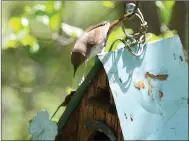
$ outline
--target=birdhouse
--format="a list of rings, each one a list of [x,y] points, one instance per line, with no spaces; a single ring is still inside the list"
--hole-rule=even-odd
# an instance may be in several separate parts
[[[143,55],[139,57],[133,56],[126,48],[121,47],[115,51],[104,53],[99,55],[95,65],[84,81],[80,86],[71,99],[58,123],[59,133],[56,139],[57,141],[62,140],[134,140],[164,140],[175,139],[182,140],[188,138],[188,73],[188,65],[179,37],[173,37],[149,43],[145,47]]]
[[[123,138],[119,120],[116,109],[111,90],[108,84],[108,80],[107,76],[103,67],[101,67],[99,71],[91,82],[88,82],[89,84],[88,88],[84,91],[83,96],[80,103],[73,112],[70,116],[65,126],[61,132],[62,133],[58,138],[61,140],[115,140],[117,139],[122,140]],[[77,93],[73,94],[76,96]]]

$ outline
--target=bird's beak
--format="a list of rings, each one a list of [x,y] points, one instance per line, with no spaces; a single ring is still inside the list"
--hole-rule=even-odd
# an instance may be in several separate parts
[[[74,79],[77,69],[77,67],[74,67],[74,72],[73,77]]]

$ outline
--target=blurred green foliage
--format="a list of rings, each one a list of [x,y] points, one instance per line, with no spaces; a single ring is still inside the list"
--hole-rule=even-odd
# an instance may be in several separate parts
[[[59,1],[2,1],[2,36],[3,34],[2,51],[2,139],[5,140],[29,139],[29,135],[28,131],[29,121],[36,113],[42,109],[47,110],[51,116],[56,109],[58,105],[62,103],[66,95],[70,93],[71,90],[77,88],[84,71],[86,75],[94,63],[94,59],[91,59],[87,65],[86,70],[83,65],[79,69],[74,80],[72,80],[73,70],[70,60],[70,53],[75,42],[68,44],[62,45],[56,37],[62,37],[62,40],[69,38],[77,38],[83,31],[86,27],[92,24],[96,24],[104,20],[115,20],[118,16],[119,18],[124,11],[119,10],[121,5],[111,1],[92,1],[90,2],[68,1],[63,2]],[[159,1],[156,4],[160,10],[160,17],[163,23],[168,25],[174,3],[173,1],[167,1],[163,2]],[[109,38],[106,48],[106,52],[108,50],[114,40],[118,38],[125,38],[120,26],[118,26],[112,33]],[[150,40],[156,40],[165,37],[174,35],[174,32],[168,31],[159,36],[155,35]],[[54,120],[58,120],[64,109],[63,107],[55,117]],[[127,32],[132,33],[132,29],[127,29]]]
[[[8,18],[8,26],[4,21],[3,26],[3,34],[4,38],[3,43],[3,49],[27,46],[31,48],[30,50],[33,52],[37,52],[40,46],[37,38],[40,38],[50,40],[52,39],[52,33],[54,32],[58,32],[60,28],[62,20],[61,16],[62,14],[63,9],[62,2],[58,1],[49,1],[45,2],[26,2],[21,9],[21,11],[16,16],[13,12]],[[3,2],[3,5],[7,5],[11,6],[10,12],[14,8],[10,2]],[[19,5],[19,2],[13,2],[16,6]]]
[[[167,25],[168,25],[171,17],[172,11],[172,9],[175,3],[175,1],[156,1],[156,6],[159,8],[161,17],[160,17],[162,22],[163,22]]]

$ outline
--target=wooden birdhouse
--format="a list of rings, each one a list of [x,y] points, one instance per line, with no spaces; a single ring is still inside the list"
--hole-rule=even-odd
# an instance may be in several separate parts
[[[64,140],[72,141],[73,140],[147,140],[164,140],[175,139],[182,140],[188,138],[188,90],[187,92],[188,85],[188,66],[187,59],[183,51],[182,45],[178,36],[173,37],[149,43],[146,47],[142,56],[138,57],[134,56],[124,47],[111,52],[98,55],[98,57],[95,65],[84,81],[79,87],[72,97],[58,123],[59,132],[56,138],[57,141]]]
[[[107,76],[103,67],[99,64],[101,67],[95,78],[91,81],[89,86],[83,94],[83,96],[81,100],[81,103],[79,104],[71,115],[65,126],[61,132],[60,136],[56,138],[58,139],[56,140],[66,140],[70,141],[75,140],[123,140],[123,138],[119,120],[116,109],[114,101],[112,95],[111,90],[109,86]]]

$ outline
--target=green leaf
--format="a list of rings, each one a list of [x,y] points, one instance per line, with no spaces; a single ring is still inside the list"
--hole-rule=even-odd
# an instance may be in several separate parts
[[[13,40],[9,39],[11,40],[7,40],[5,46],[6,47],[16,48],[18,45],[18,44],[17,40]]]
[[[32,12],[32,8],[30,6],[26,5],[24,8],[24,11],[26,15],[30,15]]]
[[[58,13],[54,14],[50,19],[50,21],[49,26],[50,26],[52,30],[56,31],[60,28],[61,22],[61,15]]]
[[[22,30],[16,34],[15,37],[16,39],[20,41],[27,36],[28,36],[29,32],[28,30]]]
[[[52,39],[52,30],[49,28],[51,27],[49,27],[40,21],[33,19],[29,21],[29,25],[30,27],[31,33],[38,38],[43,39]]]
[[[25,46],[27,46],[27,45],[31,47],[35,44],[36,40],[36,38],[30,35],[29,35],[25,36],[25,37],[21,39],[21,43]]]
[[[114,8],[115,7],[115,3],[111,1],[103,1],[103,5],[108,8]]]
[[[163,1],[165,2],[161,1],[156,1],[156,5],[160,10],[160,17],[163,23],[166,23],[164,24],[168,25],[171,17],[172,11],[172,9],[175,3],[175,1]]]
[[[47,1],[45,5],[46,7],[46,12],[48,13],[52,13],[54,10],[54,1]]]
[[[19,45],[16,34],[13,34],[13,33],[8,36],[8,37],[3,39],[3,48],[2,46],[3,49],[10,48],[15,48]]]
[[[47,15],[46,11],[38,10],[35,11],[35,16],[42,16]]]
[[[165,7],[169,9],[173,8],[173,7],[175,3],[175,1],[165,1],[163,2],[165,6]]]
[[[21,29],[22,28],[21,19],[20,17],[12,17],[9,21],[9,25],[11,29],[15,32],[19,32]]]

